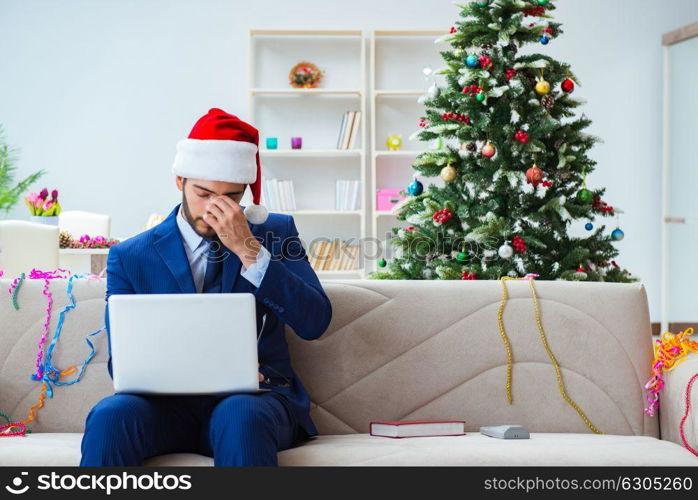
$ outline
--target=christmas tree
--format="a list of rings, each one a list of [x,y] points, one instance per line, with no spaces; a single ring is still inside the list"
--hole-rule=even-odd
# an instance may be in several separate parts
[[[436,73],[444,76],[442,85],[434,82],[422,99],[426,109],[413,137],[436,144],[430,150],[420,153],[412,166],[416,172],[402,203],[394,209],[398,219],[412,224],[405,228],[393,227],[390,242],[395,255],[378,263],[383,268],[368,275],[375,279],[499,279],[504,276],[521,277],[533,272],[541,279],[629,282],[637,279],[613,260],[619,253],[612,243],[624,237],[618,226],[612,233],[594,219],[601,217],[616,217],[619,212],[603,200],[605,189],[587,186],[587,177],[597,164],[586,155],[599,139],[583,131],[592,122],[583,115],[576,118],[574,110],[583,103],[571,97],[579,80],[568,65],[543,54],[516,55],[520,47],[532,43],[544,47],[564,33],[549,13],[556,7],[548,0],[483,0],[460,5],[461,19],[439,42],[449,42],[450,48],[440,53],[446,65]],[[426,191],[416,175],[443,178],[443,186],[429,184]],[[570,235],[573,222],[580,226],[577,236]]]

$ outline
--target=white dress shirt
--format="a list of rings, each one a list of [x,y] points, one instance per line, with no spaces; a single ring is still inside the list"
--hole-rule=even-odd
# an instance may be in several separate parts
[[[184,247],[189,262],[197,293],[201,293],[203,286],[207,263],[206,256],[208,248],[208,242],[203,237],[196,233],[184,217],[181,205],[176,220],[180,232],[185,243]],[[240,274],[249,281],[256,287],[259,287],[264,276],[270,260],[270,252],[262,245],[254,263],[252,263],[246,270],[243,263]]]

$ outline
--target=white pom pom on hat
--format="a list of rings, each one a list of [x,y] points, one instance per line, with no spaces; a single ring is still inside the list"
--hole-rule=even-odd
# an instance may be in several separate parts
[[[212,108],[197,121],[187,138],[177,142],[175,159],[172,168],[172,173],[183,177],[245,184],[249,184],[254,203],[245,207],[244,212],[248,221],[253,224],[262,224],[268,219],[267,208],[261,205],[261,183],[262,179],[258,145],[259,134],[256,128],[219,108]]]

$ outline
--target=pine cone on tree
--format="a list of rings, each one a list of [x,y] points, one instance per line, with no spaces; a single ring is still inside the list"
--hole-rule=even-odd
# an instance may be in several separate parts
[[[554,97],[548,94],[547,94],[542,97],[541,102],[541,103],[546,110],[550,111],[554,105],[555,101]]]
[[[560,183],[566,183],[571,177],[571,172],[568,170],[563,170],[555,173],[555,176]]]
[[[468,144],[467,142],[466,149],[469,151],[476,151],[477,147],[475,143],[473,142],[469,142]]]
[[[72,240],[72,237],[70,233],[66,231],[61,231],[59,235],[59,248],[69,248]]]

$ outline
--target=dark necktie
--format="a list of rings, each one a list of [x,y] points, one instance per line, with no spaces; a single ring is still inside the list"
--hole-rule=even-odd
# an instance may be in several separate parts
[[[210,240],[208,249],[206,255],[206,269],[202,291],[202,293],[220,293],[222,288],[222,275],[224,255],[224,247],[218,238]]]

